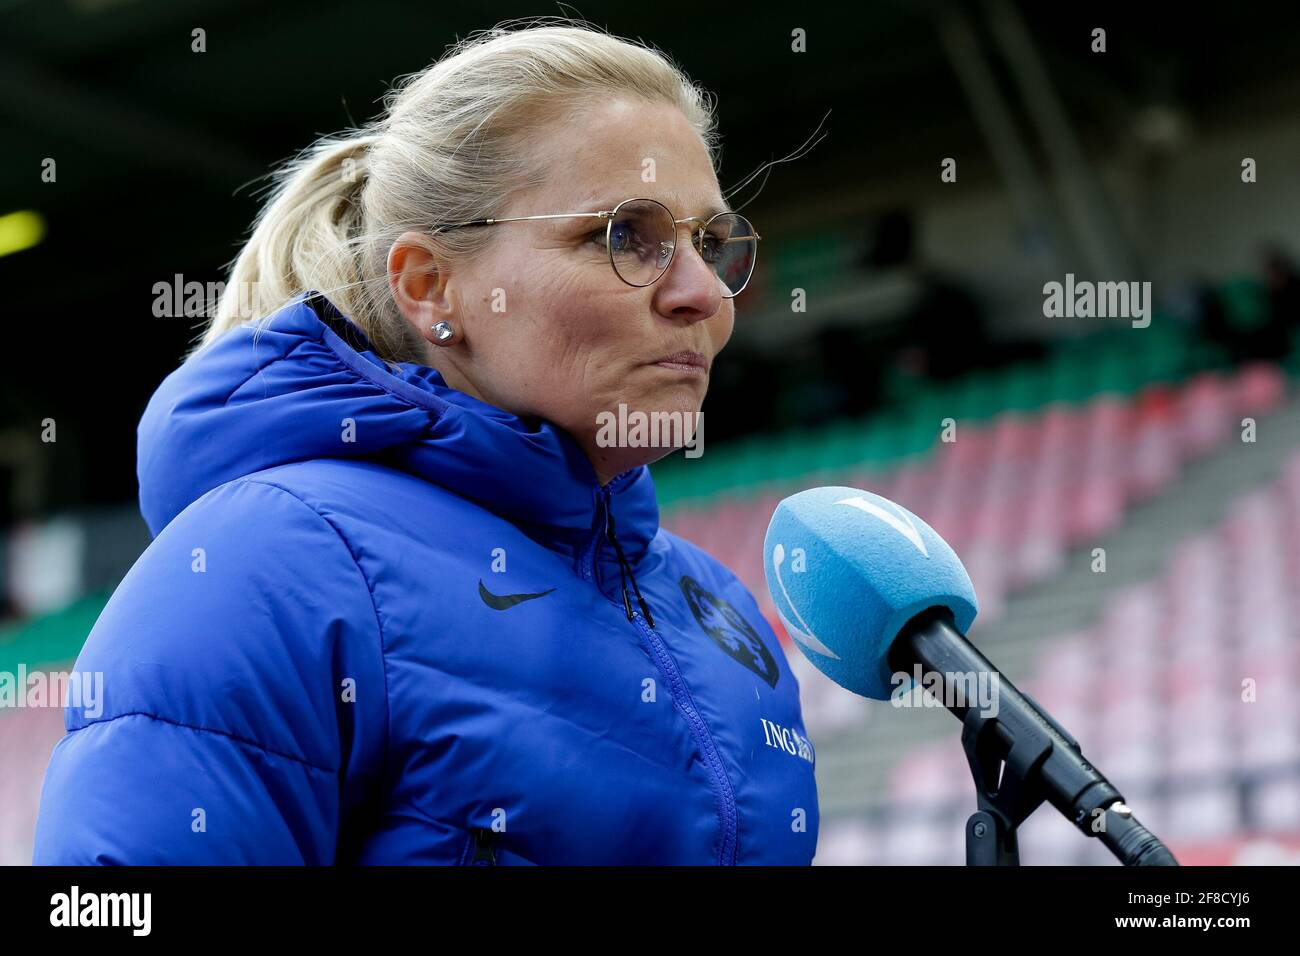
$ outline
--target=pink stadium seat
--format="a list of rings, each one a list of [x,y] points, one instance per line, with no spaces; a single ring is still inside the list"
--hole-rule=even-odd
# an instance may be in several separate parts
[[[1235,788],[1226,782],[1190,789],[1174,790],[1169,797],[1169,813],[1167,827],[1167,840],[1201,840],[1225,837],[1239,832],[1243,823]]]
[[[890,790],[891,799],[900,804],[906,804],[913,801],[934,802],[947,785],[953,764],[952,756],[939,747],[919,748],[909,753],[900,761],[891,777]]]
[[[1278,775],[1260,781],[1253,787],[1248,799],[1249,817],[1256,828],[1264,832],[1271,832],[1290,835],[1300,833],[1300,774],[1294,772],[1288,776]]]
[[[1133,446],[1128,477],[1128,490],[1133,494],[1144,497],[1156,494],[1172,482],[1180,470],[1181,456],[1176,434],[1166,419],[1149,418],[1140,422],[1138,428],[1133,437]]]
[[[1196,453],[1201,453],[1208,450],[1225,438],[1233,426],[1233,418],[1236,413],[1232,392],[1221,378],[1210,373],[1204,373],[1195,377],[1185,389],[1182,412],[1182,436],[1188,449]]]
[[[845,866],[864,866],[879,865],[883,860],[883,849],[880,843],[884,836],[882,832],[875,831],[860,819],[850,817],[824,823],[819,834],[818,851],[814,860],[814,865]]]
[[[934,824],[924,820],[906,819],[897,822],[884,832],[882,844],[882,862],[886,865],[936,865],[944,842],[941,832]]]
[[[14,709],[8,713],[0,713],[0,754],[5,755],[0,771],[0,829],[0,865],[9,866],[30,864],[40,792],[46,767],[54,747],[65,733],[62,707],[44,707],[31,709]]]
[[[1270,411],[1281,402],[1285,394],[1286,386],[1285,374],[1275,365],[1271,363],[1256,362],[1245,365],[1238,372],[1233,383],[1237,410],[1242,413]]]

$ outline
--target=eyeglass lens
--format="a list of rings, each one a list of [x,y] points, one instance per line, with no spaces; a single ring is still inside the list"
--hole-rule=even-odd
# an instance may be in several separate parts
[[[637,286],[649,285],[661,277],[671,262],[679,228],[667,207],[653,200],[634,200],[620,204],[609,224],[607,233],[610,258],[617,273],[624,281]],[[744,288],[754,269],[757,241],[751,224],[740,214],[728,213],[716,217],[710,222],[698,248],[701,256],[720,279],[723,297],[735,296]]]

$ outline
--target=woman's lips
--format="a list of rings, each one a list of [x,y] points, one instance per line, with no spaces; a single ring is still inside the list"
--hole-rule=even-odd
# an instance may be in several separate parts
[[[708,370],[708,363],[706,357],[697,352],[683,351],[662,358],[652,363],[657,366],[689,374],[706,375]]]

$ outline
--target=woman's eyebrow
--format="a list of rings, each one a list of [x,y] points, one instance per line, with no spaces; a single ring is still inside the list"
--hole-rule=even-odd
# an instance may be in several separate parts
[[[602,197],[602,198],[580,202],[567,211],[575,212],[591,212],[612,210],[621,200],[617,199],[610,199]]]
[[[723,213],[728,213],[733,211],[728,204],[724,203],[719,204],[714,203],[712,204],[706,204],[704,211],[700,215],[700,219],[708,219],[716,215]]]

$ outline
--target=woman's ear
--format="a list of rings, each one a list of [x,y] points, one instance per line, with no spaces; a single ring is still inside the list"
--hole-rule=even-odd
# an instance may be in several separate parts
[[[450,267],[428,235],[410,230],[399,236],[390,249],[387,259],[387,271],[391,292],[401,314],[425,340],[440,348],[460,343],[464,336],[454,302],[448,292]]]

